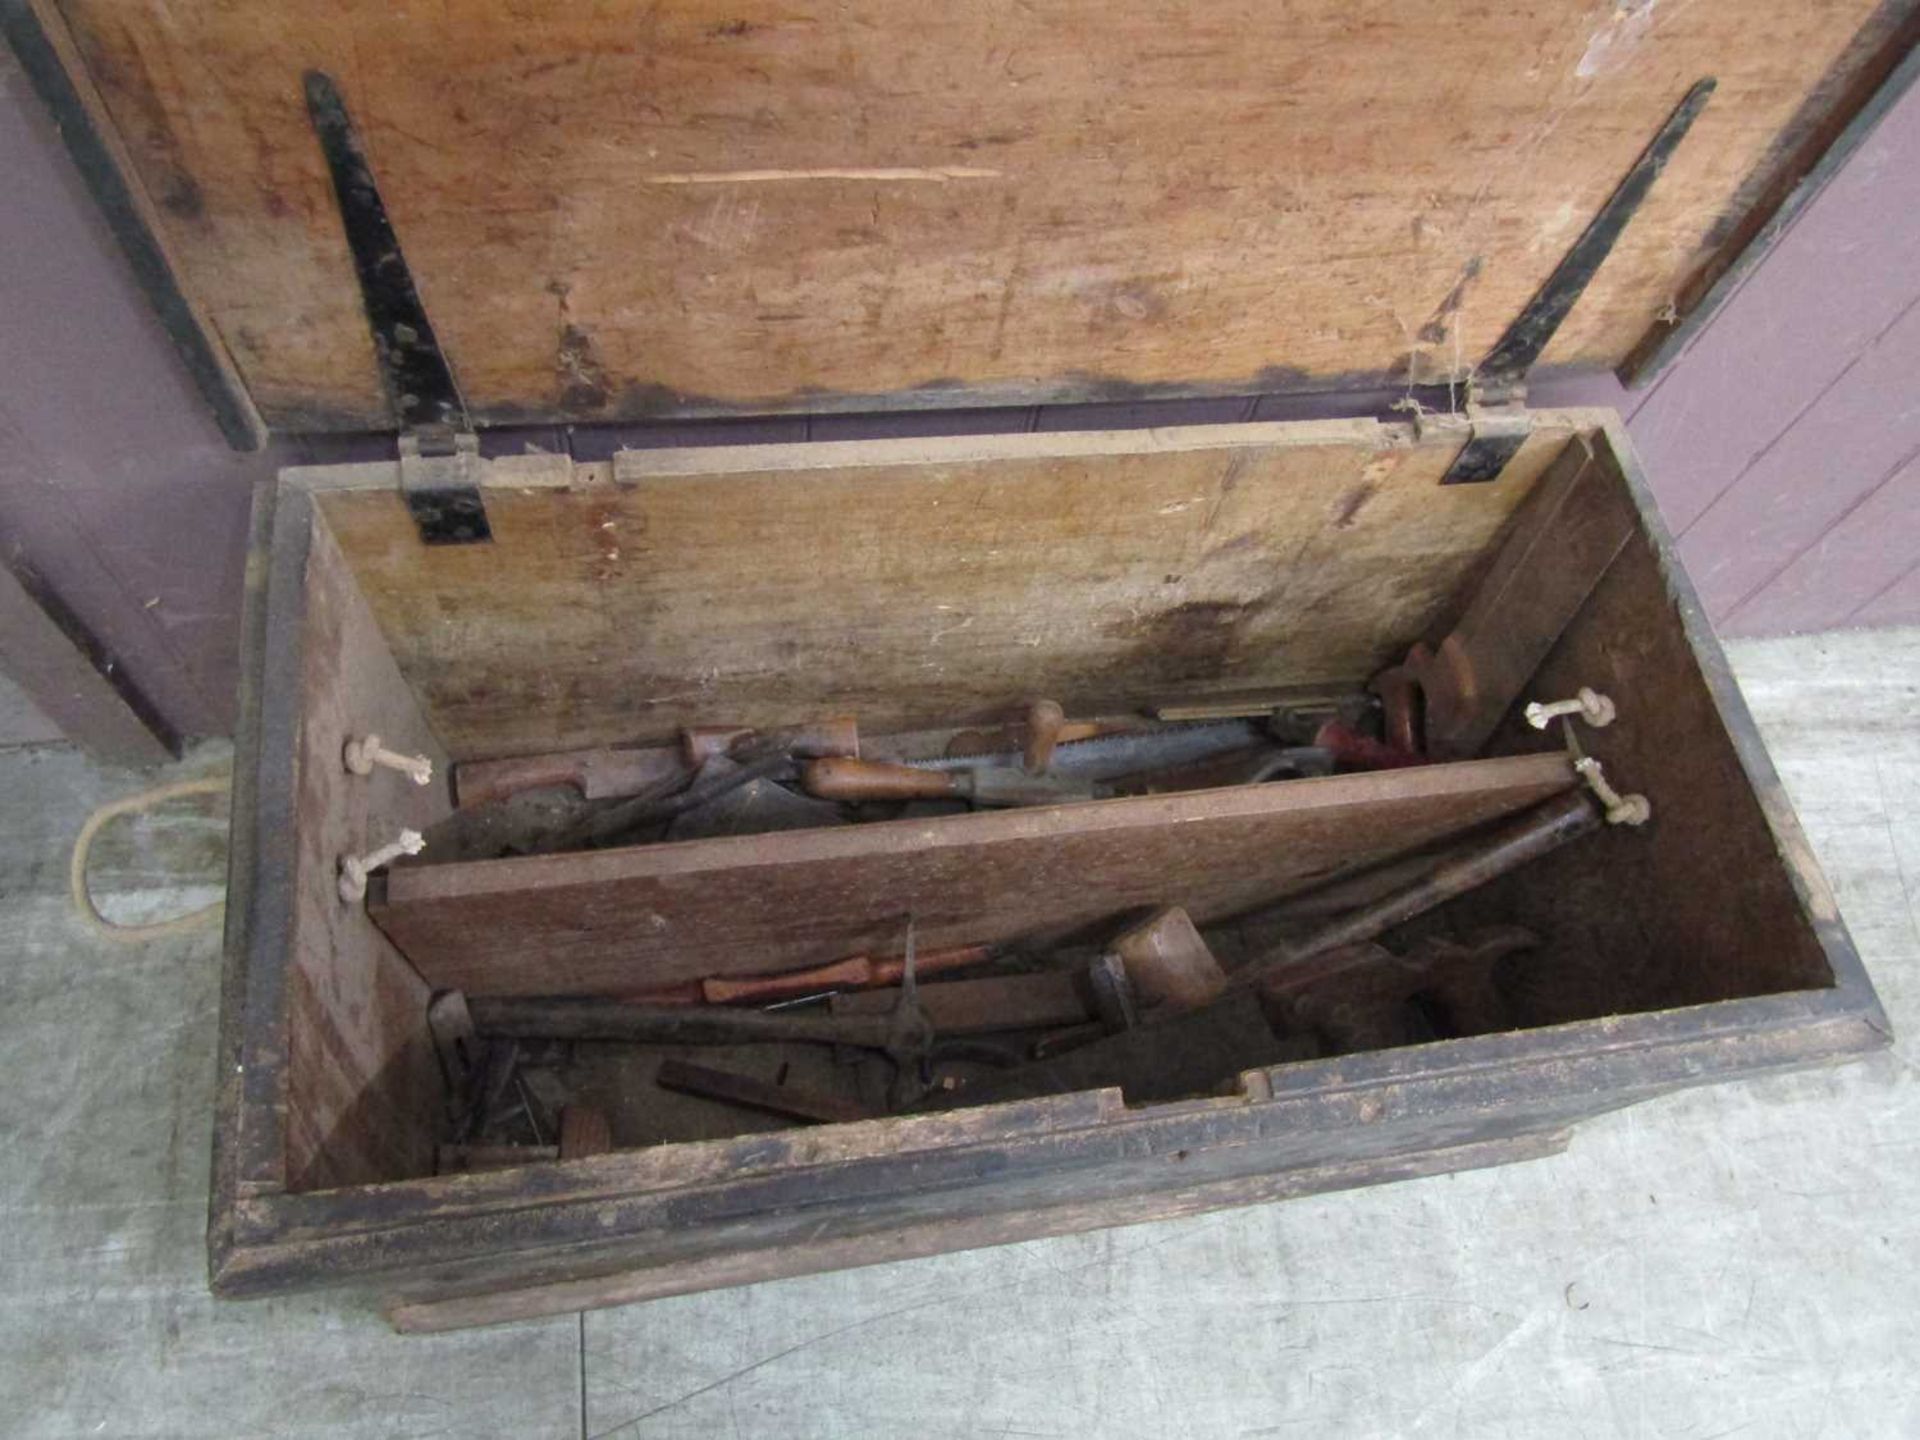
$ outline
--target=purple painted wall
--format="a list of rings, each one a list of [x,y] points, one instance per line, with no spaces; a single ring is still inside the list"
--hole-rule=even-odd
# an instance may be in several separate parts
[[[1684,556],[1717,622],[1732,635],[1920,621],[1920,205],[1920,89],[1904,98],[1656,386],[1630,395],[1604,376],[1536,384],[1536,404],[1615,404],[1627,415]],[[224,446],[9,52],[0,46],[0,173],[7,176],[10,200],[0,217],[0,546],[31,563],[182,733],[221,733],[231,724],[242,560],[250,487],[291,459],[343,459],[369,449],[350,438],[238,457]],[[623,444],[651,445],[1151,424],[1353,413],[1362,398],[1328,396],[663,426],[571,436],[575,454],[591,458]],[[549,431],[496,439],[509,448],[564,439]]]
[[[1920,269],[1920,86],[1901,97],[1820,195],[1804,209],[1695,342],[1625,411],[1688,569],[1719,629],[1743,636],[1920,621]]]
[[[251,483],[273,473],[272,457],[235,455],[222,441],[9,49],[0,43],[0,174],[6,177],[7,203],[0,206],[0,546],[32,567],[126,670],[164,716],[185,734],[215,734],[230,728],[236,678],[237,620]]]

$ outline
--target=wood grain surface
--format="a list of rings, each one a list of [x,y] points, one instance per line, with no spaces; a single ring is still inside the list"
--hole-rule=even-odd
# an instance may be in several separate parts
[[[1858,0],[1699,0],[1675,7],[1543,0],[1501,6],[1202,3],[909,6],[862,0],[830,8],[683,0],[560,6],[465,0],[430,6],[40,0],[48,18],[65,22],[195,300],[275,428],[384,428],[390,424],[334,204],[301,100],[301,73],[323,68],[341,84],[434,324],[484,422],[1136,396],[1144,392],[1313,388],[1353,375],[1461,374],[1493,343],[1693,81],[1717,75],[1716,97],[1547,356],[1547,364],[1610,364],[1625,355],[1742,223],[1908,4]]]
[[[346,905],[337,893],[338,858],[386,844],[404,825],[423,830],[448,813],[445,756],[395,665],[330,536],[316,522],[307,563],[300,722],[291,838],[296,855],[285,1030],[287,1185],[292,1191],[431,1174],[441,1083],[426,1023],[427,988],[359,905]],[[341,758],[346,739],[372,732],[393,749],[431,757],[438,781],[424,789],[387,770],[363,778],[347,773]]]
[[[1180,903],[1200,922],[1244,911],[1370,856],[1384,858],[1506,815],[1569,786],[1573,774],[1563,753],[1553,753],[1215,791],[751,837],[735,837],[596,852],[398,868],[371,913],[430,985],[479,996],[609,994],[696,976],[793,968],[898,945],[912,915],[922,946],[1056,939],[1137,908]]]
[[[492,545],[426,548],[416,542],[388,466],[305,472],[397,658],[451,750],[463,760],[669,738],[684,724],[780,725],[820,715],[857,714],[863,734],[1005,721],[1010,707],[1045,694],[1076,715],[1117,714],[1166,697],[1296,683],[1356,685],[1422,635],[1477,567],[1532,482],[1591,415],[1542,411],[1535,436],[1496,484],[1440,486],[1461,439],[1361,421],[623,452],[608,470],[547,456],[490,462],[486,470]]]

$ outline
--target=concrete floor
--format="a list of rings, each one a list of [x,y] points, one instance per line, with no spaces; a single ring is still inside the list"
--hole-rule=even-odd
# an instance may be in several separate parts
[[[1920,1030],[1920,630],[1742,643],[1736,667],[1902,1038],[1895,1051],[1849,1067],[1688,1093],[1589,1124],[1562,1157],[1490,1171],[450,1336],[396,1338],[374,1313],[327,1298],[228,1305],[205,1295],[202,1244],[216,1002],[213,934],[132,949],[96,942],[71,919],[64,893],[65,847],[90,806],[141,784],[53,748],[0,755],[0,926],[14,937],[0,966],[0,1126],[12,1161],[0,1175],[0,1431],[13,1436],[336,1436],[689,1437],[718,1435],[1015,1436],[1907,1436],[1919,1434],[1920,1147],[1912,1034]],[[221,836],[216,818],[184,816],[124,835],[99,856],[97,884],[121,916],[153,915],[215,894]]]

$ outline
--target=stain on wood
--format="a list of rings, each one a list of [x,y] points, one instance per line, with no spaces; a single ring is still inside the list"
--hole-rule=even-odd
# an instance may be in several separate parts
[[[57,0],[184,278],[276,429],[388,427],[352,272],[300,96],[302,71],[318,67],[339,79],[435,325],[481,421],[605,420],[720,410],[974,404],[1182,391],[1323,388],[1353,375],[1461,375],[1499,336],[1691,83],[1717,75],[1716,99],[1547,355],[1547,363],[1609,365],[1624,357],[1766,199],[1874,53],[1853,43],[1882,7],[1873,0],[1700,0],[1678,7],[1408,5],[1364,13],[1336,0],[1293,6],[904,7],[868,0],[820,13],[750,4],[719,24],[707,3],[621,4],[551,10],[533,26],[503,0],[393,7]]]
[[[1009,704],[1039,693],[1078,715],[1118,714],[1170,695],[1330,681],[1351,688],[1422,635],[1581,420],[1579,412],[1541,412],[1536,432],[1496,485],[1440,487],[1460,441],[1364,421],[622,452],[608,471],[547,456],[487,465],[491,546],[423,548],[412,539],[388,466],[336,474],[316,496],[394,651],[451,750],[463,760],[671,737],[679,726],[714,721],[771,727],[813,714],[857,713],[864,734],[1003,721]],[[1362,484],[1373,494],[1356,512],[1348,497]]]
[[[1563,754],[1548,754],[1216,791],[752,837],[734,837],[609,851],[397,868],[371,914],[431,985],[477,996],[610,994],[703,975],[798,967],[897,944],[912,914],[918,942],[929,947],[1063,937],[1137,907],[1179,903],[1201,922],[1253,908],[1366,857],[1393,855],[1514,812],[1569,786],[1573,774]]]

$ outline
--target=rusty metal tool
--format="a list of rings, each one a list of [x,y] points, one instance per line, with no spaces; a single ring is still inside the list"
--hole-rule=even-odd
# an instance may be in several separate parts
[[[1539,947],[1539,935],[1519,927],[1503,926],[1474,932],[1461,942],[1434,936],[1423,937],[1405,953],[1395,953],[1374,942],[1328,951],[1260,987],[1270,1015],[1282,1016],[1289,1029],[1317,1034],[1337,1053],[1386,1048],[1434,1037],[1433,1018],[1439,1018],[1447,1035],[1481,1034],[1507,1028],[1509,1014],[1492,976],[1495,965],[1509,955]],[[1431,1003],[1418,1012],[1412,1002],[1422,996]]]
[[[656,1084],[665,1089],[814,1123],[844,1123],[876,1118],[876,1113],[854,1101],[827,1094],[777,1084],[748,1075],[673,1058],[663,1059],[655,1075]]]
[[[950,1091],[935,1091],[922,1102],[922,1108],[937,1110],[1113,1086],[1119,1087],[1129,1105],[1157,1103],[1213,1093],[1239,1072],[1311,1057],[1318,1049],[1310,1040],[1278,1038],[1265,1018],[1258,995],[1230,994],[1202,1009],[1175,1013],[1159,1022],[1113,1034]]]
[[[1056,744],[1047,763],[1048,776],[1096,782],[1193,762],[1262,743],[1268,738],[1262,724],[1241,718],[1184,724],[1155,725]],[[1026,753],[1022,750],[988,754],[902,761],[907,768],[933,772],[948,772],[982,767],[1015,770],[1025,769]]]
[[[920,984],[918,1002],[941,1037],[1072,1024],[1089,1019],[1088,1003],[1071,972],[1057,970]],[[895,995],[883,989],[833,995],[828,1004],[832,1015],[866,1015],[887,1013],[897,1001]],[[919,957],[918,966],[923,969],[929,955]]]
[[[747,750],[781,749],[796,756],[859,755],[859,735],[855,717],[841,716],[801,725],[762,730],[738,726],[685,727],[679,745],[607,746],[531,756],[468,762],[455,766],[456,802],[463,808],[488,803],[528,789],[567,786],[589,800],[630,798],[693,775],[710,759]]]
[[[808,1012],[765,1013],[757,1010],[718,1006],[636,1005],[590,997],[492,997],[469,1001],[475,1027],[481,1035],[504,1038],[694,1045],[812,1042],[849,1045],[886,1051],[894,1041],[891,1016],[831,1016]]]
[[[1506,823],[1474,847],[1451,852],[1405,886],[1324,925],[1302,941],[1283,946],[1234,972],[1229,978],[1229,990],[1283,983],[1287,974],[1332,951],[1356,957],[1331,966],[1333,974],[1364,967],[1369,961],[1354,950],[1394,927],[1604,827],[1605,818],[1584,791],[1569,791]]]

